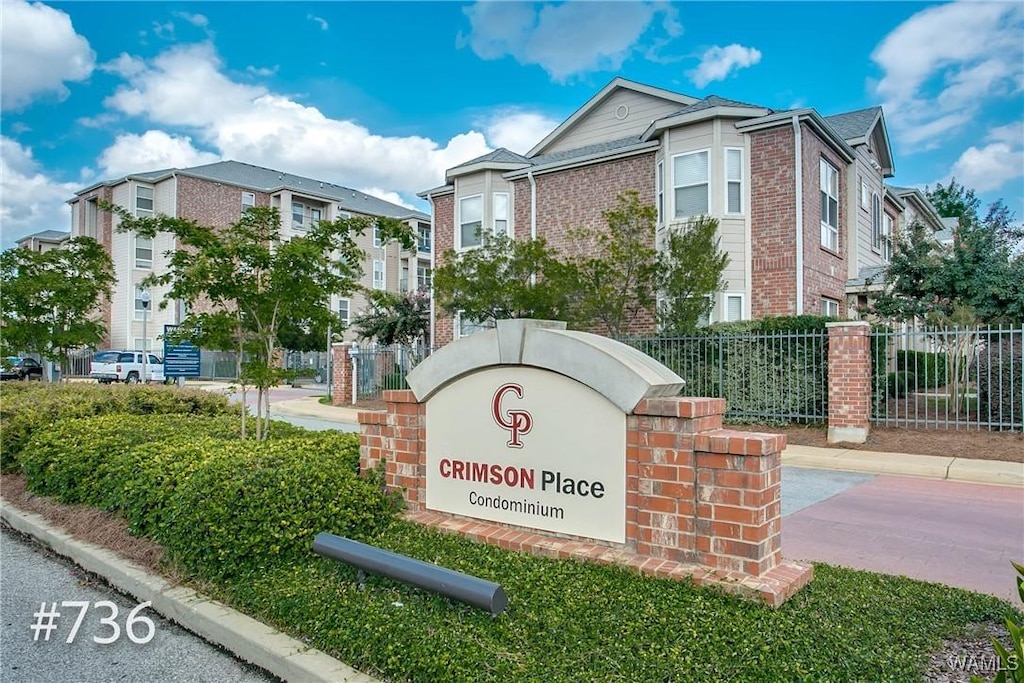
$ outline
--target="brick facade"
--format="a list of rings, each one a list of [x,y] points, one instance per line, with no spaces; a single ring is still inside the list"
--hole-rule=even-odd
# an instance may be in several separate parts
[[[330,380],[332,385],[331,398],[332,405],[352,405],[352,381],[353,377],[352,366],[352,358],[349,353],[350,343],[332,343],[331,348],[331,354],[332,372]]]
[[[847,278],[847,254],[849,250],[847,185],[849,181],[847,164],[815,133],[806,124],[802,124],[804,250],[804,262],[803,311],[808,314],[820,314],[822,296],[840,302],[839,316],[845,316],[845,286]],[[822,157],[839,171],[839,204],[838,208],[839,224],[838,252],[832,252],[821,245],[821,223],[822,213],[819,172]]]
[[[871,340],[870,327],[867,322],[860,321],[845,323],[828,323],[828,439],[830,443],[845,442],[864,443],[868,437],[872,394],[871,385]]]
[[[626,419],[626,544],[620,544],[543,532],[426,510],[426,405],[418,402],[411,391],[385,391],[387,411],[361,411],[361,470],[366,471],[384,463],[386,486],[404,493],[409,519],[508,549],[552,557],[585,559],[601,563],[624,565],[655,576],[684,579],[758,598],[776,607],[811,579],[812,568],[781,560],[780,457],[786,437],[721,429],[725,400],[698,398],[643,399]]]
[[[199,224],[225,228],[239,221],[242,215],[241,195],[244,189],[238,186],[213,182],[208,180],[187,176],[178,176],[176,180],[177,184],[177,217],[194,220]],[[266,193],[254,192],[257,206],[270,206],[270,195]]]

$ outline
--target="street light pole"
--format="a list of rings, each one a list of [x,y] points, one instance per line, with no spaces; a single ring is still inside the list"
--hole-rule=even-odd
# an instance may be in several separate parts
[[[147,383],[147,371],[148,351],[146,348],[148,340],[147,332],[148,312],[151,296],[149,290],[143,290],[140,295],[140,299],[143,309],[143,344],[142,353],[143,357],[142,366],[142,382]]]

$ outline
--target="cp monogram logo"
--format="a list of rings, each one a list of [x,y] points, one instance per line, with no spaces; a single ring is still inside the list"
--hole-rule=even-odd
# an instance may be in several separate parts
[[[529,412],[524,410],[509,410],[503,413],[502,408],[502,402],[505,395],[510,392],[515,394],[517,398],[523,398],[523,390],[521,386],[510,382],[498,388],[492,399],[492,416],[496,423],[504,429],[509,431],[511,436],[507,443],[507,447],[518,448],[523,448],[521,436],[531,431],[533,420]]]

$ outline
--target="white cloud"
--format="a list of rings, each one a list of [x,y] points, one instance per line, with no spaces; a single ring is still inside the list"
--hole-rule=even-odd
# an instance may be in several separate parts
[[[990,130],[987,136],[987,140],[1019,145],[1024,143],[1024,120],[997,127]]]
[[[374,187],[368,188],[356,188],[359,192],[376,197],[383,200],[411,209],[419,210],[419,209],[403,199],[399,193]]]
[[[311,14],[307,14],[307,19],[316,23],[319,24],[322,31],[326,31],[330,28],[328,22],[324,19],[318,16]]]
[[[131,56],[126,53],[122,53],[116,58],[99,66],[100,70],[120,76],[123,78],[129,78],[142,72],[146,68],[144,60],[139,59]]]
[[[733,71],[752,66],[760,62],[762,56],[760,51],[755,48],[747,47],[737,44],[732,44],[724,47],[714,46],[706,50],[702,55],[700,64],[693,70],[686,72],[697,87],[702,88],[711,82],[726,79]]]
[[[984,192],[998,190],[1008,182],[1024,176],[1024,149],[1018,144],[1015,148],[1004,142],[997,142],[980,147],[972,146],[965,151],[953,165],[951,175],[966,187],[972,188],[978,192]]]
[[[269,77],[275,75],[279,70],[280,66],[276,65],[273,67],[256,67],[252,65],[246,66],[246,72],[254,76],[261,77]]]
[[[234,82],[223,73],[220,60],[210,43],[171,47],[128,78],[128,83],[105,101],[109,107],[128,115],[143,117],[160,127],[188,129],[198,145],[224,157],[356,187],[378,187],[408,195],[442,183],[445,169],[491,150],[482,131],[470,131],[454,136],[443,145],[421,136],[389,137],[378,135],[352,121],[328,118],[321,111],[261,87]],[[131,170],[141,170],[144,166],[136,161]],[[115,158],[111,152],[110,162],[113,167]]]
[[[199,150],[194,147],[190,137],[179,137],[170,135],[164,131],[150,130],[141,135],[125,134],[117,136],[114,143],[103,152],[97,161],[104,177],[118,177],[134,172],[148,171],[166,168],[180,168],[216,162],[220,160],[219,155]]]
[[[79,82],[89,77],[95,65],[95,54],[84,37],[76,33],[68,14],[39,3],[29,4],[23,0],[3,0],[0,42],[3,46],[3,58],[0,64],[0,79],[3,85],[0,95],[0,104],[4,110],[19,108],[25,106],[38,96],[51,94],[62,100],[70,94],[64,82]]]
[[[171,22],[162,23],[154,21],[152,24],[152,32],[159,38],[166,40],[175,40],[175,25]]]
[[[469,36],[459,34],[458,45],[468,45],[481,59],[490,60],[511,56],[524,65],[535,64],[541,66],[556,82],[563,82],[573,75],[600,70],[618,70],[638,47],[639,42],[657,15],[664,14],[663,30],[671,36],[678,35],[681,29],[673,9],[669,5],[629,2],[592,4],[585,2],[568,2],[538,7],[525,2],[476,2],[463,10],[471,22]]]
[[[487,140],[493,147],[504,147],[514,152],[524,154],[537,144],[558,125],[558,121],[538,113],[518,110],[509,110],[496,113],[483,125]]]
[[[1024,6],[1019,3],[959,2],[932,7],[918,12],[894,29],[873,51],[872,58],[883,70],[884,76],[874,86],[876,94],[882,98],[889,125],[898,139],[912,147],[932,148],[936,139],[973,119],[992,98],[1019,93],[1024,82],[1024,43],[1020,40],[1024,27]]]
[[[172,14],[176,17],[180,18],[191,24],[200,28],[206,29],[209,24],[209,20],[205,15],[199,14],[192,14],[181,11],[177,11]]]
[[[38,163],[33,157],[32,150],[5,136],[0,136],[0,195],[4,199],[0,204],[0,222],[3,226],[2,242],[0,248],[6,249],[13,246],[19,238],[45,229],[70,230],[70,212],[66,203],[80,187],[73,183],[62,183],[41,174]]]

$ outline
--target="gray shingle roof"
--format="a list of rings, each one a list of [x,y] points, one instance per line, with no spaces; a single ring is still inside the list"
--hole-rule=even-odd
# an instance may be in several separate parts
[[[411,216],[429,218],[425,213],[386,201],[353,189],[326,182],[235,161],[223,161],[206,165],[181,169],[184,174],[228,183],[267,192],[282,188],[328,198],[341,205],[343,210],[398,218]]]
[[[467,166],[472,164],[486,162],[509,163],[522,163],[526,164],[530,163],[530,159],[502,147],[496,149],[489,153],[460,164],[458,166]]]
[[[541,165],[551,163],[568,161],[572,159],[607,152],[613,152],[618,149],[627,147],[641,143],[638,135],[609,141],[603,142],[563,151],[533,157],[528,161],[534,165]]]
[[[824,117],[825,121],[845,140],[866,137],[881,110],[880,106],[876,106],[860,110]]]
[[[70,233],[66,231],[50,230],[44,230],[23,237],[18,240],[19,242],[34,238],[41,240],[54,241],[61,241],[70,237]]]
[[[864,286],[870,284],[878,285],[884,283],[887,266],[867,266],[859,269],[857,278],[847,280],[846,286]]]
[[[710,95],[691,105],[689,105],[677,111],[665,118],[691,113],[715,107],[733,107],[759,109],[768,109],[770,113],[772,110],[767,107],[737,101],[719,97],[715,95]]]

